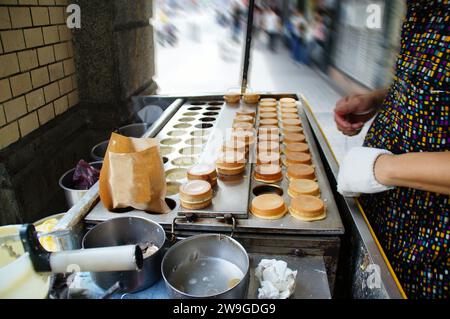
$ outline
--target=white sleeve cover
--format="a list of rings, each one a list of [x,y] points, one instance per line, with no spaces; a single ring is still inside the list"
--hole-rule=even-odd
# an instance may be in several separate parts
[[[358,197],[361,193],[366,194],[371,194],[383,192],[395,188],[382,185],[376,180],[374,172],[374,167],[377,159],[381,156],[387,154],[393,154],[389,151],[380,149],[363,147],[356,147],[349,151],[341,164],[338,177],[338,185],[337,189],[339,193],[346,197]]]

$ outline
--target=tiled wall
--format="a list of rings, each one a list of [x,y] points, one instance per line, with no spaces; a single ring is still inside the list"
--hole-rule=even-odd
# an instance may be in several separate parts
[[[73,56],[72,31],[66,27],[66,10],[69,0],[0,0],[0,150],[20,139],[79,103],[76,69]]]

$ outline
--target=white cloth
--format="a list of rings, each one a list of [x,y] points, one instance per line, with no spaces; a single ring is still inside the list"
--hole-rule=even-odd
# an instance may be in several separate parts
[[[338,184],[337,189],[340,194],[347,197],[358,197],[361,193],[368,194],[379,193],[395,188],[383,185],[378,182],[375,177],[374,170],[375,162],[381,155],[392,154],[392,153],[386,150],[363,147],[357,147],[350,150],[345,157],[343,162],[340,167],[338,178]]]
[[[283,261],[262,259],[255,271],[255,276],[259,279],[261,286],[258,290],[258,299],[287,299],[294,293],[297,271],[293,271],[287,267],[287,263]]]

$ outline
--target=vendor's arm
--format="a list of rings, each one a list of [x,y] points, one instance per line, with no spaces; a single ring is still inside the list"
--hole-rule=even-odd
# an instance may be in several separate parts
[[[380,156],[375,163],[375,178],[382,184],[388,186],[413,188],[416,189],[450,195],[450,152],[435,152],[431,153],[411,153],[399,155],[390,155],[388,154]]]
[[[399,155],[394,155],[388,150],[364,147],[355,147],[349,151],[341,163],[338,178],[338,191],[343,195],[349,197],[355,197],[361,194],[368,194],[384,192],[397,187],[404,187],[450,195],[450,152],[418,153],[410,153]]]
[[[388,88],[381,88],[383,89],[376,90],[369,93],[372,97],[374,102],[375,107],[379,108],[382,105],[388,94],[389,90]]]
[[[358,134],[366,122],[373,118],[382,104],[388,93],[388,89],[385,88],[378,90],[365,94],[361,94],[348,96],[343,98],[337,102],[335,110],[335,119],[338,129],[346,135],[351,136]]]

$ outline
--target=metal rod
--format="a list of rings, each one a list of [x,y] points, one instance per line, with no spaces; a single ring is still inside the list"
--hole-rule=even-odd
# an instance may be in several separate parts
[[[180,98],[178,98],[166,109],[161,117],[156,121],[153,124],[149,129],[143,136],[143,138],[152,138],[156,136],[167,123],[179,109],[183,104],[184,100]]]
[[[117,282],[107,290],[104,293],[100,298],[101,299],[108,299],[114,294],[120,291],[124,288],[122,283],[119,281]]]
[[[253,23],[253,18],[255,2],[254,0],[249,0],[248,14],[247,25],[246,38],[245,47],[243,71],[242,75],[241,92],[243,94],[245,93],[247,88],[248,82],[248,74],[250,62],[251,46],[252,41]]]

